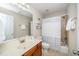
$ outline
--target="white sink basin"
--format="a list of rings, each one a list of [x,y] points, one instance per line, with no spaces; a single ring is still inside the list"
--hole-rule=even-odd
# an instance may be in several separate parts
[[[21,49],[25,49],[29,47],[29,46],[34,44],[34,41],[25,41],[27,42],[20,43],[18,47],[16,48]]]

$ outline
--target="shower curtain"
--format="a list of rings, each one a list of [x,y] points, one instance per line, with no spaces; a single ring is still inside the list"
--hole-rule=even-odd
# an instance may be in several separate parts
[[[61,22],[60,17],[53,17],[51,18],[43,19],[42,24],[42,35],[43,41],[44,41],[48,43],[49,43],[51,49],[60,50],[61,48],[60,49],[61,41]]]

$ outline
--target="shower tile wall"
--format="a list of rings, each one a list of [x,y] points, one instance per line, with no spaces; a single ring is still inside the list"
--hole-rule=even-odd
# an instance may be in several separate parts
[[[64,16],[62,16],[61,19],[61,44],[62,46],[67,45],[67,33],[66,28],[67,20],[68,16],[66,15]]]

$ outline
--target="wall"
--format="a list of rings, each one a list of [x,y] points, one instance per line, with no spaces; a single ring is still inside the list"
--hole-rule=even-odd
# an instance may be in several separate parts
[[[46,16],[44,16],[44,18],[48,18],[58,16],[60,16],[68,13],[67,12],[66,10],[62,11],[58,11]]]
[[[37,23],[39,23],[41,27],[41,22],[42,18],[41,14],[35,9],[31,6],[30,6],[29,10],[32,14],[33,16],[31,24],[31,35],[32,35],[36,38],[38,38],[41,34],[41,28],[39,29],[35,28],[37,27]],[[40,21],[39,19],[40,17]]]
[[[15,13],[6,9],[0,7],[0,13],[4,13],[10,15],[14,17],[14,34],[13,32],[14,38],[23,36],[28,35],[29,35],[29,25],[28,25],[30,21],[30,19],[25,16]],[[26,29],[22,30],[24,31],[21,30],[19,25],[21,24],[25,24],[26,25]]]
[[[77,29],[76,27],[77,31],[77,49],[79,49],[79,2],[77,5]]]
[[[68,34],[68,41],[69,51],[69,55],[73,55],[73,50],[76,49],[76,30],[74,31],[69,31]],[[73,3],[69,5],[68,8],[68,12],[67,12],[69,17],[68,18],[69,20],[72,16],[73,17],[77,16],[77,8],[75,7],[77,7],[75,3],[73,5]]]

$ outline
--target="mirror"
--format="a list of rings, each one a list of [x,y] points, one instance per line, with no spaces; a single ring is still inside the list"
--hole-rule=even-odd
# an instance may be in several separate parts
[[[1,32],[1,28],[0,31],[1,34],[3,32],[4,33],[5,39],[6,40],[12,39],[24,36],[29,35],[31,35],[31,28],[32,14],[29,12],[24,10],[15,4],[11,4],[10,2],[10,4],[8,3],[6,4],[0,4],[0,27],[3,25],[3,30],[2,28],[3,31],[2,30]],[[1,37],[2,37],[0,34],[0,40],[2,40]]]
[[[3,27],[3,31],[2,31],[5,37],[4,41],[5,40],[14,38],[13,37],[13,34],[12,36],[13,32],[13,30],[14,26],[13,28],[14,23],[13,25],[14,21],[13,16],[8,15],[1,13],[0,14],[0,19],[2,22]]]
[[[5,38],[3,28],[4,30],[3,25],[3,24],[1,20],[0,21],[0,42],[2,42]]]

